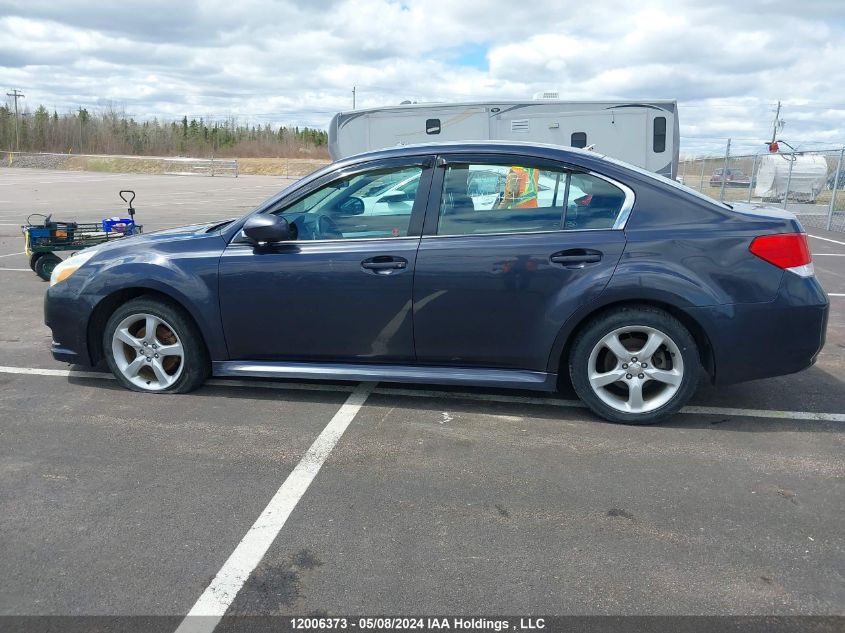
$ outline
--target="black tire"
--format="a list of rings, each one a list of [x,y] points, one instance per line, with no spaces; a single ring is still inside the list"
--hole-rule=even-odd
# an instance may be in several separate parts
[[[37,275],[43,280],[50,281],[53,270],[62,260],[62,259],[52,253],[42,253],[40,257],[36,259],[33,268]]]
[[[184,310],[174,303],[149,296],[141,296],[118,307],[108,320],[103,332],[103,354],[109,369],[120,384],[130,390],[148,393],[186,393],[199,388],[210,375],[210,358],[200,331]],[[113,354],[112,343],[114,333],[120,323],[134,314],[148,314],[156,316],[170,325],[181,343],[183,352],[181,373],[176,381],[167,388],[155,390],[145,389],[128,380],[118,367]]]
[[[35,267],[38,260],[46,254],[42,252],[32,253],[29,259],[29,266],[34,272],[36,269]]]
[[[578,396],[596,415],[611,422],[638,425],[653,424],[677,413],[691,398],[699,382],[701,366],[698,348],[693,337],[685,326],[675,317],[660,309],[644,305],[632,305],[610,310],[598,316],[576,335],[569,357],[569,370],[573,386]],[[653,329],[670,338],[680,352],[683,363],[683,373],[676,391],[664,404],[652,410],[640,413],[624,412],[610,405],[597,395],[588,378],[591,353],[605,336],[619,329],[642,326]],[[672,362],[671,356],[662,348],[663,357]],[[657,387],[663,387],[658,381]]]

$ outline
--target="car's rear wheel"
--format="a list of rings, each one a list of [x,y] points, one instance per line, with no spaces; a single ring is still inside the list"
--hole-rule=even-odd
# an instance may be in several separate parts
[[[569,360],[572,382],[577,394],[594,413],[610,421],[631,424],[648,424],[657,422],[679,411],[693,394],[698,382],[700,362],[695,340],[685,326],[673,316],[661,310],[647,306],[629,306],[605,313],[579,333],[573,345]]]
[[[197,388],[209,376],[209,358],[199,331],[189,317],[179,308],[166,302],[147,297],[140,297],[120,306],[108,320],[103,336],[103,350],[109,367],[120,384],[135,391],[166,393],[185,393]]]

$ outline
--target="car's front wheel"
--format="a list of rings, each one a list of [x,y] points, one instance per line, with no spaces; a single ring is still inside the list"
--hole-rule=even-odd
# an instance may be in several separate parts
[[[571,380],[578,396],[594,413],[610,421],[631,424],[647,424],[656,422],[679,411],[692,395],[698,383],[700,363],[695,340],[685,326],[670,314],[649,306],[627,306],[603,314],[577,335],[569,359]]]
[[[103,347],[108,366],[120,384],[134,391],[168,393],[184,393],[199,387],[209,375],[209,358],[198,329],[187,315],[179,308],[166,302],[150,297],[139,297],[120,306],[110,317],[104,330]]]

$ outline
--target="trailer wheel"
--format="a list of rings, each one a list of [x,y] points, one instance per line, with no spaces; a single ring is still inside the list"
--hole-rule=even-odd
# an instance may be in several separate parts
[[[29,262],[30,267],[34,272],[36,269],[36,263],[45,253],[41,252],[37,252],[30,255]]]
[[[63,260],[52,253],[43,253],[41,257],[36,260],[34,266],[34,270],[39,277],[44,280],[49,281],[55,266]]]

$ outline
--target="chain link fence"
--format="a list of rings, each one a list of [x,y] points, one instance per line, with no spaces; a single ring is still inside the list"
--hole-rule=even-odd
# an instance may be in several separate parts
[[[682,183],[707,195],[730,204],[735,202],[758,203],[781,207],[795,213],[803,226],[845,232],[845,149],[804,152],[785,152],[732,156],[727,152],[722,156],[705,156],[688,158],[680,162],[677,179]]]

